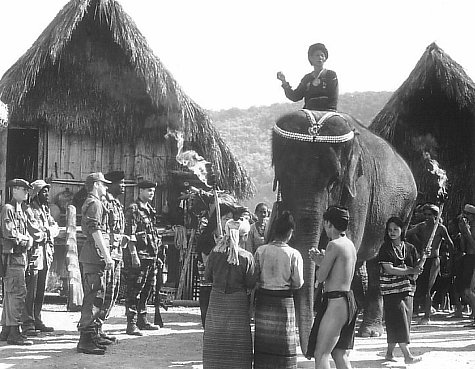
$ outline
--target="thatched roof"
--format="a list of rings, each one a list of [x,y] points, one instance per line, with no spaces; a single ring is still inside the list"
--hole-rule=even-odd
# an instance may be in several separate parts
[[[26,53],[6,72],[0,81],[0,97],[10,106],[10,120],[20,124],[24,122],[37,122],[67,133],[91,135],[114,141],[134,140],[142,136],[152,140],[162,140],[166,132],[179,130],[184,132],[187,149],[195,149],[218,169],[218,182],[224,188],[236,191],[237,197],[248,196],[252,191],[252,185],[244,170],[237,161],[217,132],[205,111],[186,95],[171,74],[154,54],[133,21],[115,0],[71,0],[57,15]]]
[[[6,104],[4,104],[0,99],[0,129],[7,127],[8,123],[8,116],[9,118],[8,108]]]
[[[414,173],[423,200],[431,199],[429,180],[426,175],[426,167],[422,159],[422,152],[430,152],[432,158],[438,160],[441,167],[447,170],[449,182],[449,211],[451,215],[458,212],[463,201],[474,201],[474,194],[469,183],[474,183],[473,173],[475,168],[475,158],[472,148],[475,135],[475,85],[462,67],[433,42],[426,50],[407,79],[395,92],[370,125],[370,129],[390,141],[409,163]]]

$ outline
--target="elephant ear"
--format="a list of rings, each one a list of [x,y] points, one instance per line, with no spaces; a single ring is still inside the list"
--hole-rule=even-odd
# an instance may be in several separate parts
[[[348,160],[345,172],[343,179],[343,184],[346,189],[351,197],[356,197],[356,183],[359,177],[363,175],[363,170],[361,154],[362,154],[362,150],[356,131],[355,136],[348,155]]]

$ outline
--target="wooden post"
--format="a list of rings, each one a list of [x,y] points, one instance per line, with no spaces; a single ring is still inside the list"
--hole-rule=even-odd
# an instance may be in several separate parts
[[[82,305],[83,299],[83,293],[80,269],[79,268],[76,229],[76,207],[70,204],[67,209],[66,218],[67,222],[66,235],[66,248],[67,246],[66,262],[68,273],[68,281],[69,289],[68,294],[67,311],[79,311]]]
[[[183,297],[183,292],[185,287],[186,281],[186,277],[188,269],[191,269],[190,263],[192,252],[192,248],[194,240],[195,234],[195,229],[192,229],[190,237],[187,243],[186,255],[184,261],[180,276],[180,279],[177,291],[176,298],[178,299],[182,299]]]

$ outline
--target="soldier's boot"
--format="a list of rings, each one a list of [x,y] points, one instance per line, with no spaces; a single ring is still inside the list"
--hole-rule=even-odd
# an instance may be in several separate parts
[[[10,330],[10,326],[2,326],[2,331],[0,333],[0,341],[7,341],[9,334]]]
[[[81,332],[80,334],[80,338],[77,347],[77,351],[80,353],[90,354],[97,355],[104,355],[105,353],[105,348],[98,347],[94,342],[93,339],[93,333],[91,332]]]
[[[33,345],[33,341],[29,340],[20,333],[20,331],[19,326],[10,326],[9,334],[7,338],[7,344],[14,345],[23,345],[21,346],[28,345]]]
[[[143,336],[142,332],[139,329],[136,324],[135,316],[127,316],[127,325],[126,334],[136,336]]]
[[[118,341],[117,337],[108,335],[107,334],[103,332],[102,327],[103,326],[99,326],[97,329],[97,334],[102,338],[111,341],[113,343],[118,343]]]
[[[96,346],[101,347],[109,346],[109,345],[113,344],[113,341],[105,338],[100,335],[98,328],[97,327],[94,331],[93,336],[92,335],[93,340],[96,345]]]
[[[142,330],[157,330],[160,328],[156,326],[155,326],[148,322],[146,315],[146,313],[143,313],[138,315],[137,323],[137,327]]]

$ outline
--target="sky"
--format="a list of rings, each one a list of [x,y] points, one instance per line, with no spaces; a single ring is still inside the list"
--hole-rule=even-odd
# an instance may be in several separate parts
[[[118,0],[126,12],[131,16],[155,53],[188,95],[205,109],[217,110],[235,107],[242,108],[265,105],[287,101],[276,77],[277,71],[282,71],[295,88],[302,77],[312,70],[307,59],[308,46],[317,42],[325,43],[330,53],[325,67],[336,72],[339,79],[340,93],[363,91],[394,91],[404,82],[430,43],[434,42],[463,67],[471,78],[475,80],[475,44],[474,19],[475,2],[471,0],[335,0],[328,1],[304,0]],[[0,77],[32,44],[68,0],[0,0]]]

